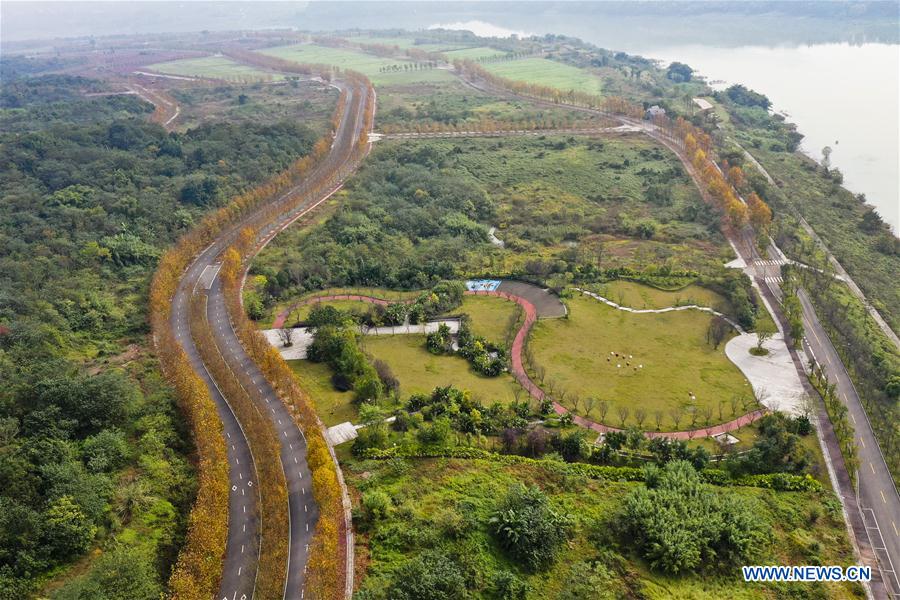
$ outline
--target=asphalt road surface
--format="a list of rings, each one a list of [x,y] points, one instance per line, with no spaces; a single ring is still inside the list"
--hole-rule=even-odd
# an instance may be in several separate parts
[[[285,406],[240,344],[227,312],[221,281],[217,276],[220,255],[245,225],[254,222],[268,239],[332,190],[310,198],[299,207],[271,218],[269,223],[260,223],[266,208],[286,201],[314,185],[317,179],[324,181],[338,168],[347,166],[364,124],[365,89],[350,88],[343,117],[329,155],[297,186],[227,229],[195,259],[183,275],[173,302],[171,325],[197,373],[206,381],[224,424],[228,453],[231,494],[229,505],[229,526],[222,580],[218,598],[224,600],[247,600],[253,597],[259,552],[259,529],[256,472],[249,446],[238,421],[204,365],[190,333],[190,298],[195,294],[207,294],[207,317],[220,353],[258,407],[267,414],[278,431],[281,448],[281,460],[287,482],[290,520],[289,549],[284,598],[302,599],[308,544],[314,532],[318,511],[312,497],[311,476],[306,461],[306,444],[302,434]]]

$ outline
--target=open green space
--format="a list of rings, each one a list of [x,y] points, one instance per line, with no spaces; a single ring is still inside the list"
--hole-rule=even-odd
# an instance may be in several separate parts
[[[446,51],[445,54],[449,60],[465,59],[476,60],[485,58],[500,57],[507,55],[506,51],[490,47],[482,46],[481,47],[467,48]]]
[[[330,427],[348,421],[358,423],[358,411],[356,406],[353,402],[354,395],[352,391],[337,391],[331,383],[332,370],[326,363],[316,363],[306,360],[292,360],[287,362],[294,373],[301,388],[313,399],[317,413],[325,425]]]
[[[620,305],[638,309],[658,309],[677,306],[690,305],[702,306],[716,309],[727,314],[728,310],[719,310],[723,308],[727,308],[725,299],[720,294],[694,283],[677,290],[664,290],[634,282],[623,280],[616,280],[607,283],[591,286],[591,290]]]
[[[261,53],[296,62],[331,65],[343,69],[349,69],[361,72],[368,76],[375,85],[442,81],[451,79],[452,75],[443,69],[431,68],[417,68],[413,61],[381,57],[350,49],[328,47],[311,44],[295,44],[297,45],[282,46],[260,50]]]
[[[460,307],[450,312],[454,314],[467,314],[471,320],[471,326],[473,334],[484,338],[496,344],[502,344],[506,338],[511,318],[517,314],[517,306],[514,302],[494,297],[466,296]]]
[[[486,63],[482,66],[490,72],[509,79],[537,84],[551,87],[564,91],[573,90],[593,94],[600,94],[602,89],[601,79],[586,70],[553,60],[542,58],[527,58],[514,60]]]
[[[179,130],[185,130],[197,127],[205,123],[214,122],[269,124],[285,120],[301,122],[313,129],[320,135],[324,135],[331,127],[331,118],[339,93],[335,88],[323,86],[317,82],[290,81],[274,85],[258,82],[247,84],[178,87],[170,91],[181,109],[177,122]]]
[[[596,403],[589,416],[584,403],[590,396],[609,403],[609,412],[603,420],[610,425],[622,426],[620,409],[628,411],[624,424],[655,430],[657,412],[661,419],[661,430],[681,430],[729,420],[744,413],[753,400],[751,387],[739,370],[724,354],[724,342],[716,349],[705,339],[711,316],[700,311],[682,311],[658,314],[636,314],[614,309],[596,300],[578,295],[568,300],[569,316],[565,319],[538,321],[530,335],[529,346],[534,355],[535,366],[542,368],[544,375],[543,387],[557,396],[563,391],[571,404],[576,396],[582,400],[579,411],[595,420],[602,420]],[[739,398],[740,402],[732,409],[731,398]],[[680,411],[677,426],[672,411]],[[638,423],[640,410],[644,415],[643,424]],[[722,419],[718,416],[722,404]]]
[[[343,469],[361,517],[357,538],[357,558],[367,566],[359,590],[366,598],[385,599],[402,584],[434,585],[434,579],[422,576],[422,569],[413,567],[423,554],[440,553],[440,572],[463,573],[452,581],[477,597],[502,597],[492,593],[500,584],[522,590],[515,598],[536,599],[632,598],[718,600],[724,597],[749,600],[804,596],[811,584],[745,584],[736,565],[728,565],[723,573],[712,568],[701,573],[687,572],[677,576],[661,574],[626,548],[630,541],[621,531],[623,503],[645,484],[594,480],[559,473],[551,463],[505,465],[485,460],[436,459],[407,461],[398,459],[389,461],[351,460]],[[840,505],[831,495],[808,492],[778,492],[756,488],[720,488],[714,492],[737,499],[761,519],[769,536],[761,546],[760,564],[854,564],[853,552],[842,523]],[[570,534],[549,566],[531,572],[499,545],[490,520],[514,484],[537,485],[548,498],[550,509],[571,519]],[[848,583],[815,586],[816,598],[858,598],[862,589]]]
[[[258,322],[259,326],[264,329],[271,328],[274,320],[281,311],[299,302],[313,301],[317,298],[323,298],[327,296],[349,294],[367,296],[386,300],[390,302],[400,302],[414,298],[421,292],[417,291],[402,291],[376,287],[361,286],[355,287],[338,287],[330,288],[273,303],[269,309],[269,315]],[[371,303],[349,300],[330,300],[326,303],[337,308],[365,312],[371,307]],[[301,306],[292,311],[288,320],[289,323],[306,318],[313,305]],[[245,289],[245,294],[256,290],[251,280]]]
[[[420,38],[416,36],[403,37],[397,36],[387,36],[365,35],[363,36],[348,36],[343,38],[352,43],[359,44],[378,44],[392,46],[396,46],[403,49],[413,48],[429,52],[439,52],[449,48],[453,48],[454,44],[428,41],[428,38]]]
[[[232,81],[261,81],[282,80],[283,76],[236,62],[223,56],[211,56],[193,59],[185,59],[149,65],[148,69],[167,74],[192,77],[201,77],[227,80]]]
[[[473,398],[488,406],[496,402],[506,404],[515,400],[515,393],[520,387],[509,374],[504,373],[496,377],[485,377],[474,372],[466,360],[457,356],[437,356],[428,352],[425,345],[425,337],[421,335],[397,335],[393,336],[362,336],[360,346],[375,359],[381,360],[388,364],[400,383],[400,393],[404,397],[414,393],[430,394],[435,387],[452,385],[459,389],[469,392]]]

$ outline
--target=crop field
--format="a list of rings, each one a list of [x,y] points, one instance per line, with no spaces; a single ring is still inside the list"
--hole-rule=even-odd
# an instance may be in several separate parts
[[[744,585],[736,567],[725,573],[712,572],[669,576],[651,570],[647,564],[614,542],[623,501],[643,483],[588,480],[555,472],[549,460],[547,465],[506,465],[485,460],[440,459],[397,461],[352,461],[344,471],[348,484],[364,498],[380,494],[389,499],[382,515],[357,536],[357,557],[364,557],[367,568],[359,590],[382,591],[389,588],[397,568],[426,551],[437,549],[465,565],[470,571],[476,597],[497,597],[484,594],[503,572],[525,581],[531,592],[517,598],[631,598],[717,600],[726,597],[741,600],[760,600],[785,596],[786,588],[800,590],[783,584]],[[732,488],[721,492],[748,502],[772,533],[764,546],[760,564],[852,564],[854,559],[837,502],[817,493],[779,492],[757,488]],[[511,486],[520,482],[541,487],[555,510],[572,518],[572,534],[549,569],[534,573],[524,569],[496,544],[488,521]],[[829,584],[816,588],[816,598],[856,598],[853,584]]]
[[[344,48],[334,48],[308,44],[299,44],[270,48],[259,51],[262,53],[284,59],[303,63],[328,64],[343,69],[349,69],[361,72],[368,76],[375,85],[442,81],[451,79],[452,75],[442,69],[412,69],[413,63],[409,61],[380,57]],[[382,72],[383,67],[392,69],[396,67],[400,69],[396,71]]]
[[[552,87],[564,91],[574,90],[587,93],[596,94],[601,94],[601,82],[599,78],[587,71],[555,61],[543,58],[526,58],[485,64],[484,68],[497,75],[511,79]]]
[[[610,409],[604,420],[610,425],[621,426],[620,408],[629,410],[623,425],[640,425],[636,412],[645,411],[644,428],[655,428],[655,414],[661,412],[661,430],[668,431],[706,425],[726,421],[745,412],[745,406],[754,403],[750,385],[736,366],[724,355],[724,341],[717,350],[705,340],[711,315],[698,311],[685,311],[657,314],[634,314],[614,309],[596,300],[578,295],[568,301],[569,318],[539,321],[532,331],[529,344],[537,364],[545,370],[544,388],[554,385],[557,397],[562,389],[570,399],[575,395],[583,399],[590,397],[608,401]],[[736,397],[742,400],[733,415],[730,400]],[[672,415],[673,409],[682,411],[677,426]],[[589,418],[602,420],[595,406]]]
[[[396,46],[402,49],[414,48],[430,52],[437,52],[456,47],[453,43],[443,43],[436,41],[432,43],[416,43],[417,38],[412,36],[408,37],[354,36],[349,36],[344,38],[352,43],[361,44],[378,44],[392,46]]]
[[[465,48],[443,52],[451,61],[457,59],[467,59],[476,60],[484,58],[493,57],[505,56],[508,52],[499,49],[488,47],[477,47],[473,48]]]
[[[222,56],[211,56],[202,58],[178,60],[150,65],[146,68],[162,73],[182,76],[221,79],[229,81],[261,81],[282,80],[283,76],[238,63]]]
[[[497,377],[485,377],[475,373],[465,359],[455,356],[436,356],[426,351],[424,335],[397,335],[395,336],[364,336],[361,341],[362,348],[373,357],[387,363],[400,382],[401,396],[406,397],[413,393],[430,393],[435,387],[451,385],[471,393],[472,397],[478,399],[486,405],[498,402],[505,404],[515,400],[515,391],[521,388],[509,374],[504,373]]]

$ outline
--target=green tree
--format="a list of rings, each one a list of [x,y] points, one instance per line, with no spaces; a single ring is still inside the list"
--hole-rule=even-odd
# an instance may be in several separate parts
[[[96,533],[96,529],[81,509],[70,496],[63,496],[51,502],[42,515],[42,542],[53,557],[61,560],[70,558],[81,554],[87,550]]]
[[[571,525],[571,518],[556,511],[551,505],[546,495],[536,486],[526,487],[520,483],[511,486],[506,496],[490,519],[491,530],[498,542],[512,557],[521,562],[526,569],[533,571],[543,570],[551,565],[568,536]]]
[[[767,539],[766,525],[742,498],[721,494],[702,482],[696,470],[687,462],[675,460],[661,469],[653,465],[646,467],[646,487],[639,487],[626,499],[621,519],[624,540],[638,551],[650,564],[652,568],[674,574],[703,570],[720,570],[747,563],[758,555]]]

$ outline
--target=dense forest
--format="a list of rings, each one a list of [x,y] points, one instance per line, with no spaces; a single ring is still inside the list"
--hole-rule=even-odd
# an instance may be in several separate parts
[[[159,598],[182,539],[194,488],[190,443],[168,387],[161,378],[156,361],[146,353],[146,290],[158,256],[204,213],[309,152],[317,136],[312,129],[289,120],[264,125],[216,123],[172,134],[145,120],[153,108],[133,96],[85,96],[105,90],[101,84],[72,76],[48,76],[5,81],[0,104],[0,378],[4,383],[0,395],[0,598],[23,598],[42,586],[53,598]],[[94,547],[96,559],[79,567],[80,577],[66,578],[64,567]]]

